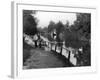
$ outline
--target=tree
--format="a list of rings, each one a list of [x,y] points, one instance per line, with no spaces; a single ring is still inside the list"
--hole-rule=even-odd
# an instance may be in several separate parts
[[[48,26],[48,32],[51,32],[55,27],[55,22],[51,21],[50,22]]]
[[[64,40],[63,39],[64,29],[65,31],[63,23],[60,21],[56,24],[56,27],[57,37],[56,41],[59,42],[63,42]],[[61,44],[63,43],[58,43],[59,46],[63,45]]]
[[[62,22],[60,20],[56,25],[57,36],[57,40],[60,41],[61,41],[60,37],[59,36],[60,33],[64,32],[64,26]]]
[[[52,21],[51,20],[48,26],[48,33],[50,33],[50,35],[48,35],[48,39],[51,41],[55,40],[51,37],[50,37],[52,33],[56,30],[57,37],[56,38],[57,43],[58,42],[62,42],[64,40],[61,38],[64,32],[64,26],[62,22],[60,21],[57,23],[56,23]]]
[[[37,24],[37,19],[33,16],[31,15],[36,13],[34,12],[36,11],[28,10],[23,10],[23,32],[28,35],[33,35],[37,33],[37,26],[36,28]]]
[[[81,38],[82,37],[83,37],[89,40],[90,39],[91,27],[91,14],[87,13],[77,13],[77,19],[74,23],[74,28],[73,26],[74,29],[73,30],[77,31]]]
[[[65,29],[69,29],[70,28],[69,21],[66,21],[66,24],[64,25]]]
[[[67,47],[70,46],[68,47],[78,48],[82,47],[84,44],[85,46],[84,41],[89,41],[90,40],[91,26],[91,15],[86,13],[77,13],[77,18],[73,25],[71,25],[66,31],[66,35],[65,33],[66,37],[65,35],[66,41],[66,45]]]
[[[89,14],[85,13],[78,13],[77,15],[77,19],[74,23],[73,27],[71,27],[71,31],[77,33],[78,35],[79,42],[75,42],[78,44],[76,45],[81,45],[83,49],[83,52],[81,53],[79,53],[78,57],[79,55],[78,60],[79,58],[78,62],[80,63],[80,65],[86,66],[90,66],[91,64],[91,53],[90,55],[91,51],[91,46],[90,42],[91,38],[90,35],[91,37],[91,14],[87,13]],[[82,43],[79,43],[80,42]]]
[[[56,26],[55,22],[51,21],[50,22],[48,26],[48,39],[51,41],[55,40],[52,38],[52,34],[53,30],[57,27]]]

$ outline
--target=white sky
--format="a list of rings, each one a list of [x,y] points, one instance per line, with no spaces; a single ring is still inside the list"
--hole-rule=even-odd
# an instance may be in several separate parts
[[[69,24],[73,24],[73,23],[76,19],[76,13],[66,13],[52,12],[46,12],[38,11],[37,13],[36,11],[35,17],[39,20],[38,25],[38,27],[43,27],[41,28],[46,27],[48,26],[50,21],[52,21],[56,23],[60,21],[64,24],[66,24],[67,20],[69,21]]]

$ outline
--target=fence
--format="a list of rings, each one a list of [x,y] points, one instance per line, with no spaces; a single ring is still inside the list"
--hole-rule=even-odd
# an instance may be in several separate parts
[[[66,57],[73,65],[77,65],[77,58],[73,57],[73,59],[71,59],[73,55],[74,56],[76,54],[75,49],[72,49],[72,48],[67,48],[67,47],[65,47],[65,42],[55,42],[55,41],[50,41],[43,37],[42,37],[43,41],[38,41],[39,44],[41,44],[41,47],[44,46],[42,44],[46,45],[44,47],[47,47],[50,50],[54,51]],[[28,44],[30,44],[32,46],[36,45],[34,44],[34,41],[32,39],[28,38],[28,40],[26,40]],[[59,46],[58,43],[61,43],[62,45]],[[75,59],[73,60],[73,59]],[[73,51],[74,51],[74,52]],[[71,61],[72,60],[72,61]],[[73,62],[74,61],[74,62]]]
[[[73,60],[74,61],[71,60],[72,54],[74,56],[75,54],[75,53],[74,49],[75,51],[75,49],[65,47],[65,43],[63,42],[56,42],[48,41],[44,41],[44,43],[46,46],[47,47],[52,51],[58,52],[57,53],[62,55],[66,57],[68,60],[69,61],[75,66],[76,64],[77,66],[77,59],[74,57]],[[61,47],[60,45],[59,47],[58,43],[62,43]],[[73,54],[73,51],[74,51],[74,52]]]

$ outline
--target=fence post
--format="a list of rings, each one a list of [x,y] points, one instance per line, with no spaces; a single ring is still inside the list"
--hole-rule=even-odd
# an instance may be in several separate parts
[[[44,43],[45,47],[46,45],[46,40]]]
[[[41,46],[41,41],[39,41],[39,46],[41,49],[42,44]]]
[[[51,51],[52,49],[52,42],[51,44]]]
[[[62,42],[60,54],[62,54],[63,44],[63,42]]]
[[[61,48],[60,54],[62,54],[62,45]]]
[[[49,41],[47,45],[48,47],[49,49]]]
[[[70,63],[70,57],[71,51],[69,51],[68,60]]]
[[[57,45],[57,44],[55,44],[55,51],[56,53]]]

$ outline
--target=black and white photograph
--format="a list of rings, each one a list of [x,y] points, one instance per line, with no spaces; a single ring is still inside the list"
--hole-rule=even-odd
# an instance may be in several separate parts
[[[91,66],[91,13],[72,12],[56,11],[38,10],[29,10],[25,9],[22,11],[23,23],[23,37],[22,35],[23,41],[23,68],[24,70],[31,69],[37,69],[54,68],[63,68],[78,67]]]

